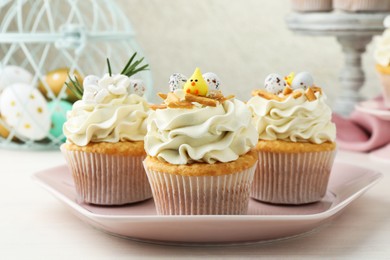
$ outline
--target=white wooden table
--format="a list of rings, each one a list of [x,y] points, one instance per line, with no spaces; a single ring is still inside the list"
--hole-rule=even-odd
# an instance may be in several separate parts
[[[335,102],[334,111],[342,115],[346,116],[352,112],[356,103],[361,99],[359,92],[365,81],[365,77],[361,62],[362,56],[366,49],[367,44],[369,43],[374,35],[380,34],[384,31],[383,20],[389,13],[348,13],[335,11],[327,13],[291,13],[286,19],[287,25],[290,30],[299,34],[313,36],[335,36],[342,47],[345,60],[345,65],[340,74],[341,91]]]
[[[164,257],[169,259],[186,257],[193,258],[201,257],[206,259],[231,257],[235,259],[242,258],[254,258],[265,257],[269,259],[291,258],[300,259],[314,258],[337,259],[390,259],[390,242],[390,165],[374,161],[366,154],[352,153],[340,151],[337,156],[337,160],[375,169],[384,173],[384,178],[361,197],[356,200],[339,216],[328,224],[310,234],[295,238],[269,244],[256,244],[248,246],[220,247],[186,247],[164,246],[137,242],[114,237],[95,229],[83,222],[68,211],[66,207],[31,179],[34,172],[64,164],[65,161],[59,151],[41,151],[37,152],[9,150],[0,149],[0,165],[1,169],[0,196],[1,213],[0,218],[0,259],[133,259],[148,258],[153,259]]]

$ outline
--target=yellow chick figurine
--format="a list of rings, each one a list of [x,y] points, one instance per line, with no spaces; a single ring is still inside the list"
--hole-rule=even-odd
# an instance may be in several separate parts
[[[287,86],[291,86],[293,80],[295,76],[295,74],[296,73],[292,72],[287,76],[285,78],[285,82],[289,85]]]
[[[191,77],[187,81],[183,87],[183,88],[186,93],[190,93],[196,95],[202,96],[206,96],[208,92],[208,86],[202,75],[202,74],[199,68],[196,68],[195,71]]]

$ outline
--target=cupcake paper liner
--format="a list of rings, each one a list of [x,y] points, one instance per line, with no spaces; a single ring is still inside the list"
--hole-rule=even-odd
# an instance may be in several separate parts
[[[251,195],[252,198],[265,202],[279,204],[304,204],[319,201],[325,195],[331,170],[336,152],[334,151],[296,153],[283,153],[265,152],[259,151],[259,157],[257,169],[255,173]]]
[[[363,11],[386,11],[390,10],[390,2],[387,0],[333,0],[334,2],[334,8],[337,9],[341,10],[354,12]]]
[[[145,156],[125,156],[104,154],[80,152],[81,151],[70,151],[60,147],[67,161],[72,174],[79,200],[88,203],[100,205],[119,205],[142,201],[152,197],[151,190],[142,163]]]
[[[240,172],[225,175],[215,176],[185,176],[153,171],[149,169],[145,166],[146,171],[151,187],[158,215],[234,215],[247,214],[250,191],[252,184],[256,163],[252,167]]]
[[[323,11],[323,12],[332,10],[332,0],[291,0],[291,6],[292,10],[300,12],[315,12],[315,11],[319,12]]]
[[[382,88],[382,92],[384,100],[384,103],[386,107],[390,108],[390,74],[386,74],[378,73],[381,83]]]

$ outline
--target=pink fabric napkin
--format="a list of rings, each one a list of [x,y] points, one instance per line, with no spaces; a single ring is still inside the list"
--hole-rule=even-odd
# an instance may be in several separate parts
[[[390,143],[390,121],[386,121],[378,118],[372,115],[354,110],[348,118],[346,118],[334,113],[332,117],[333,122],[336,124],[337,130],[337,136],[336,141],[339,148],[346,150],[362,152],[368,152]]]

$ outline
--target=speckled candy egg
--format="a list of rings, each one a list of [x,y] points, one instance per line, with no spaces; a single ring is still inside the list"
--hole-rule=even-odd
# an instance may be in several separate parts
[[[60,68],[62,69],[57,69],[49,72],[44,76],[43,81],[46,83],[46,87],[43,82],[40,82],[38,87],[44,96],[50,99],[53,99],[59,95],[61,91],[65,87],[64,85],[68,80],[68,73],[73,79],[77,78],[80,83],[84,82],[81,76],[76,70],[71,74],[69,68]],[[74,103],[78,98],[68,89],[66,89],[64,98]],[[47,88],[48,86],[52,93],[48,93]]]
[[[67,119],[66,115],[68,110],[69,112],[72,108],[72,104],[66,101],[61,100],[59,101],[52,101],[48,103],[48,108],[51,114],[51,127],[49,133],[53,136],[57,138],[61,137],[61,141],[65,141],[66,138],[63,135],[63,125]]]
[[[173,92],[178,89],[182,89],[184,86],[187,80],[187,77],[184,75],[180,73],[175,73],[171,75],[169,79],[169,89],[172,93]]]
[[[219,77],[214,73],[212,72],[207,72],[202,75],[205,80],[206,81],[208,85],[209,91],[216,90],[220,90],[221,85]]]
[[[297,89],[302,88],[306,90],[309,87],[313,86],[314,81],[312,76],[310,73],[306,72],[299,72],[294,78],[291,85],[292,89]]]
[[[285,87],[287,86],[285,81],[282,76],[281,76],[277,74],[271,74],[267,76],[264,83],[265,89],[269,92],[274,94],[278,94],[282,92]]]
[[[31,83],[33,79],[33,75],[22,67],[11,65],[7,66],[3,67],[5,68],[0,68],[0,91],[10,85],[16,83],[22,83],[31,84]]]
[[[42,94],[36,89],[30,85],[23,83],[16,83],[9,86],[3,90],[0,100],[0,110],[5,121],[8,125],[14,128],[17,134],[32,140],[40,140],[46,137],[50,127],[50,114],[47,107],[47,103]]]
[[[136,94],[140,96],[143,96],[146,90],[146,86],[143,80],[139,79],[130,79],[130,93],[132,94]]]

